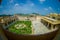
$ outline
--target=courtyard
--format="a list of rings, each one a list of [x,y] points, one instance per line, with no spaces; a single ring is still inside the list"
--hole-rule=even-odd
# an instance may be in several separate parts
[[[35,18],[37,19],[33,20],[35,19],[31,20],[33,19],[29,20],[25,21],[27,20],[20,20],[14,23],[8,27],[8,30],[11,32],[18,34],[43,34],[48,33],[57,29],[50,30],[42,23],[41,22],[41,18],[39,19]]]

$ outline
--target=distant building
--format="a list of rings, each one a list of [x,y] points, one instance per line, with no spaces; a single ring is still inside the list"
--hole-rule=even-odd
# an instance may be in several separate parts
[[[55,29],[56,27],[60,27],[60,14],[51,14],[47,16],[43,16],[41,20],[41,21],[47,28],[51,29]]]
[[[54,13],[52,13],[49,15],[46,16],[49,17],[53,19],[60,20],[60,14]]]
[[[15,14],[14,16],[19,20],[32,20],[39,19],[40,16],[38,15],[31,14],[29,15],[25,15],[27,16]]]
[[[0,17],[0,23],[2,26],[6,26],[10,23],[14,21],[15,21],[15,17],[13,16],[5,16],[3,17],[4,16]]]

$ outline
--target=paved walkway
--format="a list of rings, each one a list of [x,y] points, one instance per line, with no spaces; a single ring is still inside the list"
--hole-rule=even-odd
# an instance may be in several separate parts
[[[43,25],[40,21],[41,20],[34,20],[36,21],[32,21],[33,26],[34,34],[45,34],[43,33],[49,32],[48,28]]]

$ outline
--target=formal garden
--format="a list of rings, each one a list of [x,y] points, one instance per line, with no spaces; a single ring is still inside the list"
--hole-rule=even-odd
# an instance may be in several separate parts
[[[9,26],[8,30],[11,32],[18,34],[31,34],[32,33],[32,29],[31,24],[32,26],[31,21],[18,21],[13,24]]]

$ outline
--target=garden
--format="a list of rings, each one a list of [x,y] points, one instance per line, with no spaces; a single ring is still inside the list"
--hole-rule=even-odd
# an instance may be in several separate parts
[[[31,21],[18,21],[13,24],[9,26],[8,30],[11,32],[18,34],[31,34],[32,33],[32,29],[31,24],[32,26]]]

